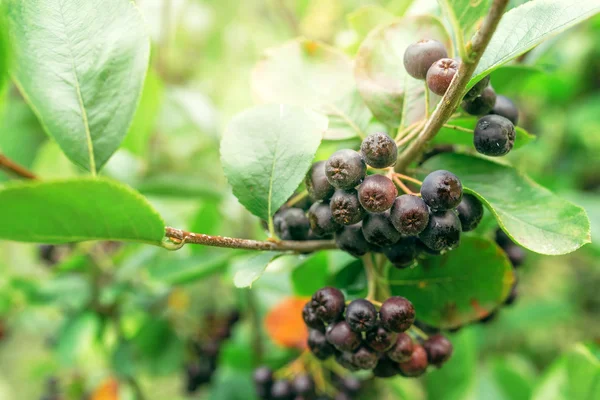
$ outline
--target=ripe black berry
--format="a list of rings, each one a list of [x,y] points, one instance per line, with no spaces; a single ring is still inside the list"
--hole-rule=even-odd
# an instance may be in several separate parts
[[[338,248],[356,257],[359,257],[367,253],[370,249],[369,243],[366,240],[362,231],[362,223],[346,226],[339,232],[335,235],[335,241]]]
[[[369,348],[365,346],[361,346],[354,352],[353,359],[353,363],[361,369],[366,370],[374,369],[378,362],[379,357],[376,351],[374,351]]]
[[[409,377],[416,377],[421,375],[427,370],[428,364],[427,354],[423,346],[419,345],[415,345],[412,352],[411,357],[408,361],[399,364],[399,368],[402,375]]]
[[[360,203],[364,209],[370,212],[377,213],[390,209],[398,193],[395,185],[390,179],[382,175],[372,175],[366,177],[358,189],[358,196]]]
[[[407,238],[402,238],[396,243],[390,246],[383,248],[383,253],[394,266],[401,269],[412,265],[416,256],[416,238],[412,237],[405,237]]]
[[[328,358],[335,353],[335,348],[328,342],[324,333],[318,330],[311,329],[309,330],[308,345],[311,351],[318,359],[323,360]]]
[[[381,326],[377,327],[377,328],[367,332],[365,342],[369,347],[378,352],[384,352],[388,350],[393,346],[395,342],[397,337],[397,333],[388,330]]]
[[[320,161],[313,164],[310,170],[309,170],[305,179],[305,185],[310,196],[314,201],[325,200],[329,198],[333,195],[335,188],[328,182],[325,172],[325,161]]]
[[[425,230],[419,235],[419,238],[426,246],[435,251],[439,251],[452,249],[458,246],[460,242],[461,228],[461,223],[456,212],[452,210],[431,214],[429,223]]]
[[[380,309],[380,319],[383,326],[390,331],[400,333],[406,331],[413,323],[415,319],[415,312],[414,307],[410,301],[403,297],[398,296],[394,296],[387,299],[382,305]]]
[[[314,391],[314,382],[310,375],[306,374],[300,374],[295,377],[292,382],[292,387],[295,394],[300,395],[306,395],[310,396]]]
[[[321,202],[317,202],[311,206],[308,212],[308,218],[312,232],[317,236],[321,237],[326,236],[335,232],[342,228],[339,224],[333,220],[331,210],[329,204]]]
[[[511,263],[515,268],[520,266],[524,262],[526,255],[524,249],[517,245],[512,243],[504,247],[504,249]]]
[[[501,95],[497,95],[494,107],[492,109],[489,114],[494,114],[502,116],[508,119],[515,125],[517,125],[519,116],[518,110],[516,106],[508,97]]]
[[[312,296],[311,305],[317,316],[324,322],[331,323],[341,319],[345,306],[345,297],[341,291],[332,287],[326,287],[319,290]]]
[[[361,155],[355,151],[347,149],[337,151],[330,156],[325,165],[325,173],[330,184],[337,188],[346,189],[350,189],[361,183],[365,176],[366,172],[366,165]]]
[[[437,41],[429,39],[421,40],[408,46],[404,54],[404,66],[409,75],[417,79],[425,80],[427,72],[433,63],[443,58],[447,58],[447,52],[443,44]]]
[[[396,198],[392,206],[390,217],[392,223],[397,230],[401,233],[408,236],[415,236],[422,232],[426,227],[429,220],[429,210],[426,204],[420,197],[408,194],[404,194]]]
[[[367,242],[373,245],[382,247],[389,246],[397,242],[401,238],[401,234],[395,229],[390,220],[390,215],[389,211],[382,213],[368,213],[362,223],[362,232]]]
[[[357,366],[354,361],[354,352],[344,351],[342,352],[337,352],[335,356],[335,361],[343,367],[351,371],[357,371],[361,368]]]
[[[429,258],[431,256],[439,256],[443,253],[442,252],[441,250],[434,250],[430,248],[426,245],[419,239],[416,242],[416,249],[417,257],[423,259]]]
[[[361,336],[359,333],[352,331],[350,325],[345,321],[339,321],[333,325],[330,329],[328,327],[326,334],[327,341],[340,351],[353,351],[361,344]]]
[[[307,217],[302,209],[298,208],[288,208],[277,212],[274,217],[274,226],[281,239],[286,240],[306,240],[308,236],[310,225]]]
[[[303,319],[306,325],[310,328],[319,330],[324,332],[325,326],[323,322],[317,315],[314,310],[311,306],[311,302],[308,302],[304,307],[302,313]]]
[[[482,203],[478,198],[473,195],[469,194],[464,194],[461,203],[457,206],[456,210],[460,219],[463,232],[467,232],[472,230],[476,228],[481,221],[484,212]]]
[[[377,320],[377,311],[374,305],[370,301],[363,299],[358,299],[353,301],[347,306],[345,318],[352,330],[356,332],[365,332],[370,330],[376,326]]]
[[[441,96],[445,94],[459,68],[459,62],[449,58],[443,58],[432,64],[427,73],[426,77],[428,88],[434,93]]]
[[[377,366],[373,370],[374,376],[381,378],[387,378],[395,376],[400,372],[398,364],[393,361],[386,356],[382,356],[379,360]]]
[[[269,367],[263,366],[258,368],[254,371],[253,378],[254,383],[257,394],[259,398],[268,398],[270,394],[271,389],[273,382],[273,372]]]
[[[413,350],[414,346],[413,342],[411,338],[408,334],[404,333],[399,333],[397,337],[396,341],[392,347],[386,353],[389,358],[394,361],[400,363],[409,361],[411,357]]]
[[[397,157],[397,146],[395,142],[391,137],[384,133],[374,133],[364,139],[361,145],[361,153],[369,166],[376,168],[385,168],[395,164]]]
[[[293,390],[290,382],[286,380],[278,380],[273,383],[271,390],[271,398],[274,400],[291,400],[293,397]]]
[[[508,246],[514,243],[504,231],[500,229],[496,229],[495,239],[496,243],[502,248],[504,249]]]
[[[484,88],[481,94],[470,101],[463,101],[461,105],[464,110],[469,114],[478,116],[487,114],[491,111],[496,101],[496,94],[491,86],[486,86],[488,87]]]
[[[482,94],[483,90],[489,85],[490,81],[490,77],[489,74],[474,85],[464,97],[463,100],[467,101],[471,101]]]
[[[423,343],[423,347],[426,351],[428,362],[433,365],[439,367],[448,360],[451,356],[453,351],[453,347],[451,343],[445,336],[438,334],[431,336]]]
[[[420,192],[425,203],[434,211],[442,211],[454,208],[461,202],[463,193],[462,185],[457,176],[448,171],[442,170],[438,170],[427,175],[422,184]]]
[[[475,148],[479,153],[490,156],[501,156],[506,154],[513,148],[516,135],[513,123],[509,120],[499,115],[488,115],[479,119],[474,132],[473,140]]]
[[[333,218],[338,224],[347,225],[352,225],[362,221],[366,213],[358,198],[358,192],[354,189],[345,190],[341,189],[335,190],[335,192],[330,201],[330,206]]]

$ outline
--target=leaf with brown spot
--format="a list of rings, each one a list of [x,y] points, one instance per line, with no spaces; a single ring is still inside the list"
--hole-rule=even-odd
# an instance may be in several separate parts
[[[283,300],[270,310],[265,318],[265,325],[266,331],[270,338],[277,344],[283,347],[290,348],[305,349],[308,336],[308,331],[304,323],[302,316],[302,310],[309,298],[289,297]]]

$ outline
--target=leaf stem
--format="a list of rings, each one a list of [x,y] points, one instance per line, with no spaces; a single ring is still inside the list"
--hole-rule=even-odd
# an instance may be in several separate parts
[[[428,87],[426,80],[424,83],[425,105],[425,117],[426,119],[429,118],[430,112],[430,95]]]
[[[279,251],[286,252],[305,253],[322,250],[330,250],[337,249],[335,242],[326,240],[292,241],[285,241],[273,240],[261,241],[220,236],[215,236],[189,232],[183,230],[170,227],[165,227],[165,234],[168,243],[163,243],[163,247],[175,250],[181,248],[185,244],[197,244],[215,247],[242,249],[260,251]]]
[[[394,175],[400,179],[404,180],[420,185],[422,185],[423,182],[415,178],[399,173],[394,173]]]
[[[395,168],[397,172],[403,172],[421,153],[426,144],[434,137],[455,111],[462,100],[463,94],[480,60],[496,29],[509,0],[494,0],[491,5],[490,10],[484,20],[480,29],[475,35],[470,43],[467,47],[466,53],[469,57],[462,60],[458,70],[447,91],[432,114],[427,121],[423,130],[419,136],[408,146],[398,158]]]
[[[0,169],[2,169],[18,176],[24,179],[29,179],[33,180],[38,179],[36,175],[24,167],[2,154],[0,154]]]
[[[469,133],[473,134],[475,132],[471,129],[449,124],[447,124],[442,125],[446,128],[455,130]]]
[[[407,194],[414,194],[414,192],[407,186],[396,176],[394,175],[392,178],[393,182],[398,186]]]
[[[286,204],[287,206],[291,207],[295,205],[304,199],[308,196],[308,191],[306,190],[304,190],[291,198]]]
[[[368,293],[366,299],[370,301],[375,300],[376,292],[376,283],[377,283],[375,267],[373,261],[371,257],[371,253],[368,253],[362,257],[363,263],[365,270],[368,287]]]
[[[413,324],[409,329],[409,331],[413,333],[415,335],[425,340],[429,339],[429,335],[419,328]]]

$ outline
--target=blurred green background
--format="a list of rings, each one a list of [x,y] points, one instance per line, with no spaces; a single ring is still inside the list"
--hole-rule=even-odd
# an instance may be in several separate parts
[[[49,378],[57,379],[64,399],[134,399],[141,389],[148,399],[185,399],[185,363],[189,356],[190,342],[208,329],[210,315],[225,316],[238,309],[243,317],[222,345],[215,374],[192,398],[221,399],[253,399],[250,375],[259,358],[275,366],[291,361],[298,351],[277,347],[264,332],[262,321],[267,311],[288,295],[307,296],[327,282],[350,284],[360,294],[365,284],[360,267],[341,254],[294,257],[273,265],[251,290],[235,290],[231,282],[239,251],[190,247],[175,253],[140,245],[84,244],[55,248],[53,266],[41,260],[39,246],[0,242],[0,399],[39,399],[46,392]],[[519,63],[536,68],[499,80],[503,94],[515,100],[521,110],[521,125],[539,138],[536,142],[510,154],[510,160],[539,183],[586,209],[592,222],[593,243],[570,255],[551,258],[528,253],[526,262],[519,270],[519,297],[516,305],[502,310],[496,320],[450,333],[456,354],[444,368],[418,380],[393,379],[380,398],[425,399],[552,399],[561,380],[576,379],[565,372],[590,362],[597,373],[591,383],[600,381],[598,359],[587,355],[600,353],[594,342],[600,343],[600,267],[600,120],[600,18],[596,17],[546,42],[519,59]],[[298,36],[321,40],[353,56],[365,33],[347,20],[361,6],[377,5],[394,14],[439,14],[436,1],[369,0],[137,0],[153,41],[153,57],[140,106],[124,145],[105,167],[103,174],[127,183],[146,195],[171,225],[199,232],[242,237],[265,237],[258,221],[240,206],[229,190],[219,163],[219,137],[232,115],[254,104],[250,78],[253,67],[266,49]],[[6,155],[51,179],[81,174],[48,138],[16,89],[8,84],[0,101],[0,147]],[[116,397],[109,397],[111,383],[117,383]],[[511,7],[524,2],[511,0]],[[0,172],[1,183],[8,179]]]

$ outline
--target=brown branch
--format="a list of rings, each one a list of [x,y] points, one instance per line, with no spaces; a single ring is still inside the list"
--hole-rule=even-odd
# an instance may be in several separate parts
[[[396,163],[396,171],[401,172],[405,170],[421,153],[424,147],[438,132],[442,126],[446,123],[457,108],[462,100],[463,94],[476,68],[483,53],[491,39],[505,10],[508,0],[494,0],[488,14],[484,20],[480,29],[475,35],[469,45],[467,45],[467,52],[469,59],[463,60],[450,86],[438,105],[434,112],[426,123],[424,128],[420,135],[400,154]]]
[[[36,175],[24,167],[18,164],[2,154],[0,154],[0,168],[6,171],[16,175],[24,179],[29,179],[33,180],[37,179]]]
[[[335,242],[326,240],[292,241],[262,241],[218,236],[214,236],[197,233],[193,233],[170,227],[166,227],[165,232],[166,237],[177,244],[181,245],[186,244],[197,244],[215,247],[229,248],[262,251],[278,251],[287,252],[306,253],[321,250],[328,250],[337,249]]]

